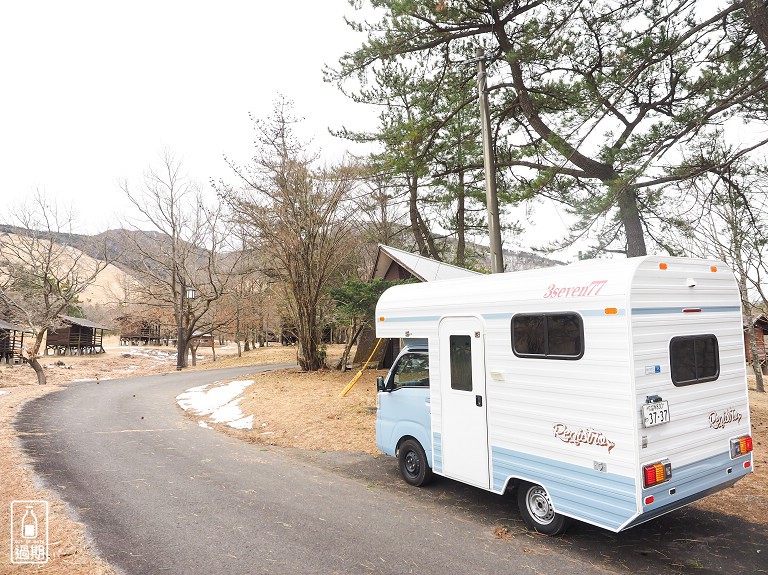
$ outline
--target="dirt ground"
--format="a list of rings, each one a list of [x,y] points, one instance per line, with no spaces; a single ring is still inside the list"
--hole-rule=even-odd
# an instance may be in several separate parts
[[[27,400],[64,389],[61,384],[73,381],[127,377],[175,370],[175,350],[168,348],[118,347],[107,340],[106,353],[95,356],[42,358],[50,385],[38,387],[33,370],[26,366],[8,367],[0,364],[0,453],[5,454],[0,463],[0,574],[28,572],[28,566],[8,564],[11,500],[46,500],[50,502],[50,562],[34,569],[36,572],[58,575],[112,574],[110,567],[95,556],[80,524],[70,518],[64,505],[49,492],[36,485],[33,474],[21,449],[12,426],[13,417]],[[383,372],[368,369],[344,399],[337,396],[357,372],[324,371],[307,375],[295,368],[252,376],[256,383],[246,390],[239,406],[245,415],[254,415],[253,430],[236,430],[224,425],[208,424],[220,431],[256,444],[283,446],[311,450],[333,450],[375,453],[375,378]],[[694,504],[698,507],[738,516],[748,508],[751,516],[768,524],[768,394],[758,394],[751,379],[750,394],[755,472],[731,489],[723,491]],[[217,350],[215,364],[208,349],[200,349],[197,369],[295,362],[295,348],[276,346],[252,350],[237,358],[234,346]],[[340,356],[341,346],[329,346],[328,359]]]

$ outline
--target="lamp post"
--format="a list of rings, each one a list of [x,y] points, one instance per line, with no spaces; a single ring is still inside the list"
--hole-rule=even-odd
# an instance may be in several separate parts
[[[182,283],[180,296],[181,300],[179,310],[178,330],[177,339],[177,371],[182,371],[186,349],[186,342],[184,339],[184,325],[183,325],[185,305],[185,300],[193,300],[196,296],[196,290],[192,287],[188,287]]]

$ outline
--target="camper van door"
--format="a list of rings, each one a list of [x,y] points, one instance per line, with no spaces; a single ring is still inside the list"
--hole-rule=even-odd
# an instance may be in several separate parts
[[[448,317],[442,319],[439,325],[439,351],[441,410],[441,433],[443,460],[443,474],[476,486],[489,488],[488,437],[486,410],[486,397],[483,324],[478,317]]]

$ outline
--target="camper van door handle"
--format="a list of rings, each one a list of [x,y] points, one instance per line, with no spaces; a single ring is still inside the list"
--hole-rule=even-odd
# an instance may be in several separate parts
[[[480,395],[476,395],[476,406],[478,407],[482,407],[483,403],[482,396]]]

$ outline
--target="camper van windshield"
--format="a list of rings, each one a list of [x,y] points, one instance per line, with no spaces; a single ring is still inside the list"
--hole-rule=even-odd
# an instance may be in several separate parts
[[[403,387],[408,387],[429,386],[429,363],[427,354],[415,353],[405,355],[401,358],[394,372],[393,383],[395,389]]]

